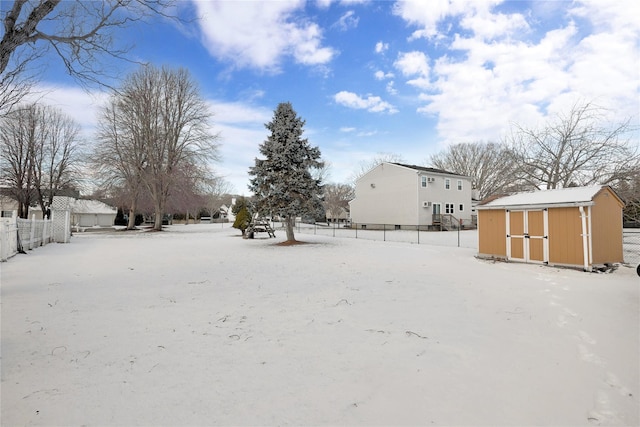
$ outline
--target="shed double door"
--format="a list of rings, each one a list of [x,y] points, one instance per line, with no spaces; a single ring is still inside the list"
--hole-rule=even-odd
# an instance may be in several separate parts
[[[543,263],[548,262],[548,216],[546,210],[523,210],[519,211],[507,211],[507,258],[519,261]]]

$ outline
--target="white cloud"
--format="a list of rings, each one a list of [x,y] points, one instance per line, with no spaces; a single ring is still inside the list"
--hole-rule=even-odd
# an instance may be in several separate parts
[[[217,123],[230,125],[243,123],[248,124],[252,123],[261,126],[271,120],[273,112],[263,107],[256,107],[239,102],[231,102],[215,100],[209,100],[209,105],[210,109],[214,115],[214,121]]]
[[[388,43],[384,43],[381,41],[380,41],[376,43],[375,48],[375,52],[378,53],[383,53],[389,49],[389,45]]]
[[[342,132],[348,133],[352,132],[356,130],[356,128],[352,127],[341,127],[340,130]]]
[[[409,76],[417,75],[420,76],[428,76],[430,71],[427,57],[423,52],[417,51],[411,51],[413,52],[400,53],[398,58],[393,65],[404,74],[402,75]]]
[[[394,82],[395,81],[390,81],[387,83],[386,90],[387,92],[392,95],[395,95],[399,92],[395,89]]]
[[[430,69],[427,56],[423,52],[413,51],[414,52],[400,53],[398,58],[393,65],[405,76],[413,76],[414,78],[407,81],[407,84],[423,89],[428,89],[430,86]]]
[[[37,102],[58,108],[65,114],[74,120],[81,128],[83,134],[89,139],[93,137],[92,133],[98,120],[98,113],[100,108],[107,100],[109,96],[107,92],[95,92],[91,94],[79,87],[59,86],[45,84],[39,84],[29,96],[27,100],[31,102]]]
[[[394,66],[404,75],[412,79],[407,82],[420,90],[419,98],[425,103],[417,111],[438,118],[437,130],[443,141],[454,142],[484,139],[498,140],[513,123],[536,126],[545,121],[547,116],[567,109],[578,100],[592,101],[615,110],[619,117],[637,117],[639,80],[637,70],[639,28],[622,2],[577,2],[569,6],[570,17],[566,8],[551,11],[554,23],[562,16],[564,23],[546,29],[545,33],[532,34],[529,18],[539,32],[545,21],[536,15],[491,13],[492,3],[473,2],[469,10],[463,10],[457,1],[435,2],[433,7],[421,11],[416,1],[402,1],[393,9],[409,23],[421,27],[420,36],[438,37],[443,19],[455,18],[468,32],[452,36],[447,52],[429,62],[423,60],[419,51],[400,55]]]
[[[339,3],[346,6],[350,6],[356,4],[364,4],[369,2],[371,0],[342,0],[338,1],[334,0],[316,0],[315,2],[317,6],[321,9],[326,9],[328,8],[332,5],[330,4]]]
[[[362,132],[358,132],[357,135],[359,137],[369,137],[378,134],[378,131],[360,131]]]
[[[356,28],[359,22],[359,18],[355,14],[354,10],[349,10],[342,15],[337,22],[332,25],[338,28],[343,31],[346,31],[352,28]]]
[[[634,9],[635,5],[626,1],[614,0],[587,1],[583,0],[578,0],[572,4],[569,10],[572,15],[589,20],[596,28],[597,32],[608,32],[612,30],[621,31],[629,31],[638,35],[639,31],[637,9]]]
[[[442,19],[463,14],[473,13],[477,10],[485,9],[489,8],[492,3],[499,3],[499,0],[479,1],[471,2],[467,0],[433,0],[426,6],[424,0],[402,0],[395,3],[393,9],[393,13],[411,24],[422,28],[413,33],[411,39],[422,38],[431,38],[439,36],[438,25]]]
[[[303,19],[296,19],[296,13],[304,8],[304,1],[253,2],[249,5],[243,2],[197,0],[195,3],[198,14],[202,19],[198,21],[203,33],[203,44],[209,51],[212,56],[231,61],[238,67],[251,67],[276,72],[282,60],[289,55],[297,62],[306,65],[319,65],[329,63],[336,53],[334,49],[322,46],[322,32],[318,25]]]
[[[341,91],[334,96],[334,100],[339,104],[354,109],[363,109],[372,112],[386,112],[390,114],[398,113],[398,111],[395,107],[377,96],[368,95],[365,99],[354,93],[346,91]]]
[[[497,38],[501,36],[513,34],[517,31],[522,32],[528,32],[530,28],[524,17],[520,14],[509,14],[511,15],[489,13],[485,10],[479,13],[465,16],[461,21],[461,27],[472,30],[476,37],[480,37],[489,40]]]
[[[394,78],[394,74],[390,72],[385,73],[385,72],[379,70],[374,73],[374,77],[378,80],[384,80]]]

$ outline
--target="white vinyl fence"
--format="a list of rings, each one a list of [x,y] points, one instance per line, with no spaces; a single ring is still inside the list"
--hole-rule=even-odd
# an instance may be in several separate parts
[[[31,250],[49,243],[53,242],[53,233],[54,231],[51,220],[47,220],[25,219],[14,217],[8,218],[0,218],[0,261],[5,261],[19,252],[24,251]]]

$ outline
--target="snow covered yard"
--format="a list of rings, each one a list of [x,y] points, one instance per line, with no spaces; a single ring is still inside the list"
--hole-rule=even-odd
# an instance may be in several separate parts
[[[495,263],[474,259],[475,249],[296,234],[306,245],[276,246],[285,238],[242,240],[237,230],[207,225],[171,226],[166,233],[77,234],[69,244],[49,245],[1,263],[2,353],[1,424],[6,425],[613,425],[639,425],[640,278],[627,266],[607,275],[530,265]]]

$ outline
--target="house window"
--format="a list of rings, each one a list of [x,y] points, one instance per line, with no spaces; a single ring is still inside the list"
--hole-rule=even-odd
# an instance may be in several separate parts
[[[423,188],[427,187],[427,178],[426,176],[422,176],[421,179],[421,185]]]
[[[458,190],[462,190],[463,188],[462,180],[457,180],[457,188]]]
[[[445,213],[448,214],[453,214],[454,212],[454,204],[452,203],[449,203],[445,204]]]
[[[459,206],[459,211],[462,212],[464,211],[464,206],[465,205],[461,204]]]
[[[450,189],[451,185],[451,183],[450,179],[446,178],[448,179],[445,179],[445,189]]]

